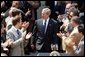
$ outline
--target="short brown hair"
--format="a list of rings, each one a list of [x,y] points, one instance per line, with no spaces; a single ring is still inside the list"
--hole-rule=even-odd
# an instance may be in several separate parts
[[[22,17],[18,15],[13,18],[12,22],[14,26],[19,22],[20,22],[21,18]]]
[[[20,11],[17,9],[13,9],[12,12],[12,16],[15,17],[15,16],[20,14]]]

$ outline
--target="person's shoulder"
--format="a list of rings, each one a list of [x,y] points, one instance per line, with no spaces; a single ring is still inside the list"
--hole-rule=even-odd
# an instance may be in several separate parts
[[[7,30],[7,34],[10,33],[12,33],[12,29],[8,29],[10,30]]]
[[[51,18],[50,17],[51,22],[57,24],[55,23],[59,23],[57,21]]]
[[[41,20],[42,19],[39,19],[35,20],[35,22],[40,22]]]
[[[14,30],[13,25],[8,31],[7,29],[7,33],[13,32]]]

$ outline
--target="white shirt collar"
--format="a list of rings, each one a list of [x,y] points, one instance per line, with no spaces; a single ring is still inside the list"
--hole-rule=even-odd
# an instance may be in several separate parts
[[[49,17],[48,16],[46,23],[47,25],[49,21]],[[43,20],[43,24],[44,26],[45,19]]]
[[[16,26],[12,26],[16,31],[19,30],[19,31],[21,30],[15,27]]]

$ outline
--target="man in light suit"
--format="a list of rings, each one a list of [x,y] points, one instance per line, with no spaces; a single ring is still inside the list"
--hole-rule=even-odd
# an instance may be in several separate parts
[[[78,32],[74,33],[70,36],[64,40],[66,47],[66,51],[68,51],[61,56],[67,55],[70,56],[83,56],[84,54],[84,26],[83,25],[79,25],[77,28]]]
[[[67,50],[70,56],[83,56],[84,54],[84,26],[80,25],[78,27],[78,32],[80,33],[75,33],[71,36],[72,37],[68,39],[70,40],[65,39],[67,40],[66,43],[67,47],[66,45],[66,50]]]
[[[58,42],[58,38],[56,38],[56,32],[58,32],[58,23],[54,20],[50,18],[49,19],[49,14],[50,16],[51,12],[49,8],[44,8],[42,11],[41,15],[43,16],[41,16],[42,18],[35,21],[35,25],[33,30],[33,34],[34,34],[32,38],[31,39],[31,46],[33,49],[35,44],[36,46],[36,50],[40,52],[51,52],[51,44],[59,43]],[[55,41],[54,42],[54,40],[55,40]]]
[[[75,26],[73,31],[72,32],[69,36],[69,37],[64,40],[64,41],[66,45],[66,50],[68,51],[69,55],[75,56],[79,56],[84,55],[84,50],[83,52],[84,48],[84,27],[79,25],[79,23],[78,19],[79,21],[78,17],[73,17],[72,21],[71,21],[73,25],[74,23],[74,27]],[[74,18],[75,18],[75,19],[74,20]],[[74,21],[74,22],[73,23],[73,21]],[[82,52],[82,53],[81,54],[81,52]]]
[[[26,38],[25,39],[26,31],[24,32],[20,30],[22,26],[21,27],[22,24],[21,15],[18,15],[14,17],[12,22],[13,24],[12,28],[7,31],[7,36],[6,37],[7,39],[11,39],[13,43],[12,43],[10,47],[11,47],[10,50],[9,56],[24,56],[24,42]],[[26,29],[27,28],[29,24],[25,23],[27,24],[24,28]],[[30,34],[28,38],[26,39],[30,38],[31,34]]]
[[[79,28],[78,29],[79,33],[83,36],[80,38],[80,40],[77,46],[76,45],[76,49],[74,45],[74,49],[77,56],[84,56],[84,27],[85,26],[81,25],[77,27]]]

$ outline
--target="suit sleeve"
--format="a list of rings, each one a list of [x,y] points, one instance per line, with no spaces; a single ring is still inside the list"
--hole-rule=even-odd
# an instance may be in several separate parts
[[[53,31],[54,31],[53,35],[53,39],[52,43],[54,44],[58,43],[59,37],[55,34],[59,32],[59,27],[58,22],[55,21],[53,25],[55,25],[52,27],[54,27]]]
[[[32,31],[33,34],[31,38],[31,44],[34,44],[35,42],[37,29],[36,20]]]
[[[14,33],[8,32],[6,37],[8,38],[6,39],[11,39],[13,41],[13,45],[10,46],[13,48],[20,45],[23,41],[23,38],[21,38],[17,40],[16,41],[14,37],[16,37],[12,34]]]

